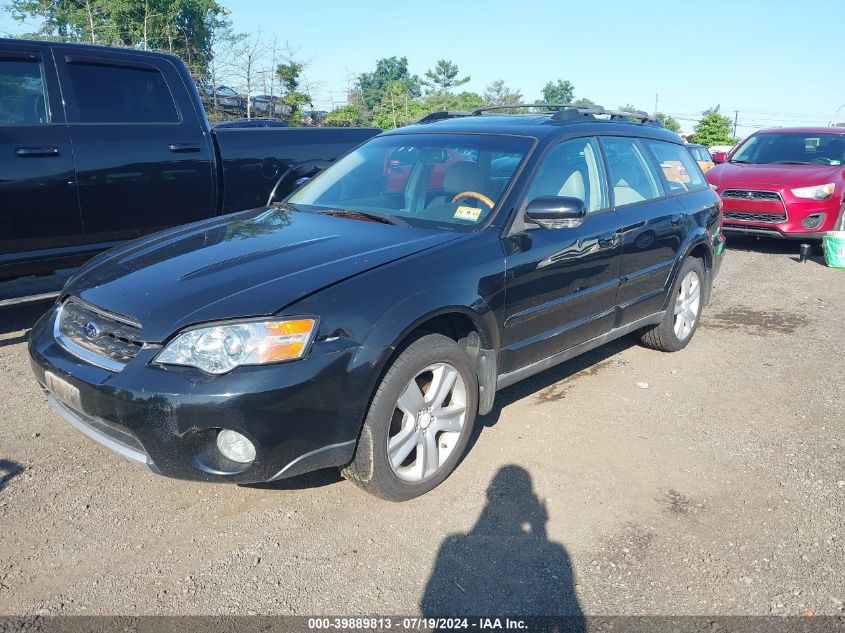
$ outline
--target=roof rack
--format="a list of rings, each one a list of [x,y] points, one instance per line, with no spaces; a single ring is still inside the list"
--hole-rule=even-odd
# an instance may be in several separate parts
[[[439,111],[428,114],[416,122],[422,124],[453,118],[473,116],[480,116],[488,112],[497,110],[526,108],[541,109],[553,109],[557,110],[551,115],[551,121],[562,122],[596,121],[623,122],[636,121],[644,125],[663,127],[662,122],[643,111],[631,111],[609,110],[600,105],[584,106],[578,106],[571,104],[545,103],[519,103],[480,107],[470,111]]]

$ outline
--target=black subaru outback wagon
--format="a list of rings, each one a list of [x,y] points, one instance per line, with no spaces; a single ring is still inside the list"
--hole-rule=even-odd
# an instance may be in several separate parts
[[[694,335],[721,262],[724,247],[719,200],[678,138],[645,115],[560,107],[541,114],[500,115],[487,111],[430,114],[417,125],[385,133],[360,146],[274,207],[245,211],[159,233],[100,255],[71,278],[56,304],[33,329],[29,346],[34,371],[55,411],[90,438],[164,475],[209,481],[260,482],[334,465],[365,490],[391,500],[410,499],[439,485],[459,463],[477,416],[490,412],[497,390],[627,333],[638,332],[646,346],[665,351],[681,350]]]

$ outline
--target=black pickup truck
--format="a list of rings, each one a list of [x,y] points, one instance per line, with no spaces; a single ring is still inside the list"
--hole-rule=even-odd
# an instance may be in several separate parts
[[[61,267],[73,266],[118,243],[168,227],[238,210],[263,206],[288,194],[297,180],[310,175],[380,131],[376,129],[211,128],[192,79],[180,59],[166,54],[94,46],[0,39],[0,280],[32,274],[48,274]]]

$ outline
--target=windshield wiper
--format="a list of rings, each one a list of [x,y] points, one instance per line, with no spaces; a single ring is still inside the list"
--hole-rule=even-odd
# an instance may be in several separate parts
[[[340,216],[358,216],[387,224],[399,226],[410,226],[409,223],[394,216],[372,211],[363,211],[347,209],[329,209],[319,211],[320,214]]]
[[[775,165],[776,164],[798,165],[807,165],[811,164],[811,163],[804,161],[785,160],[783,161],[776,161]]]
[[[739,159],[732,159],[727,162],[732,163],[736,163],[751,164],[751,162],[747,160]]]

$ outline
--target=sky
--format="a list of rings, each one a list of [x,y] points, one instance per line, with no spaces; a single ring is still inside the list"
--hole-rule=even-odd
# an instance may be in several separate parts
[[[827,125],[841,106],[838,119],[845,122],[845,85],[841,70],[841,38],[830,27],[845,10],[841,0],[679,0],[577,2],[569,0],[522,2],[495,0],[428,0],[424,3],[389,0],[321,0],[317,2],[266,0],[222,0],[237,31],[258,33],[289,43],[308,64],[305,72],[318,108],[343,105],[347,89],[359,73],[372,70],[380,57],[407,56],[411,72],[421,75],[443,57],[452,61],[472,80],[462,88],[482,93],[489,82],[501,79],[510,87],[521,91],[527,101],[539,100],[544,83],[565,78],[574,84],[576,97],[587,97],[609,109],[629,104],[650,112],[656,108],[679,119],[684,131],[691,131],[704,109],[717,105],[732,119],[737,116],[740,137],[761,128],[790,125]],[[28,30],[0,12],[0,35]]]

